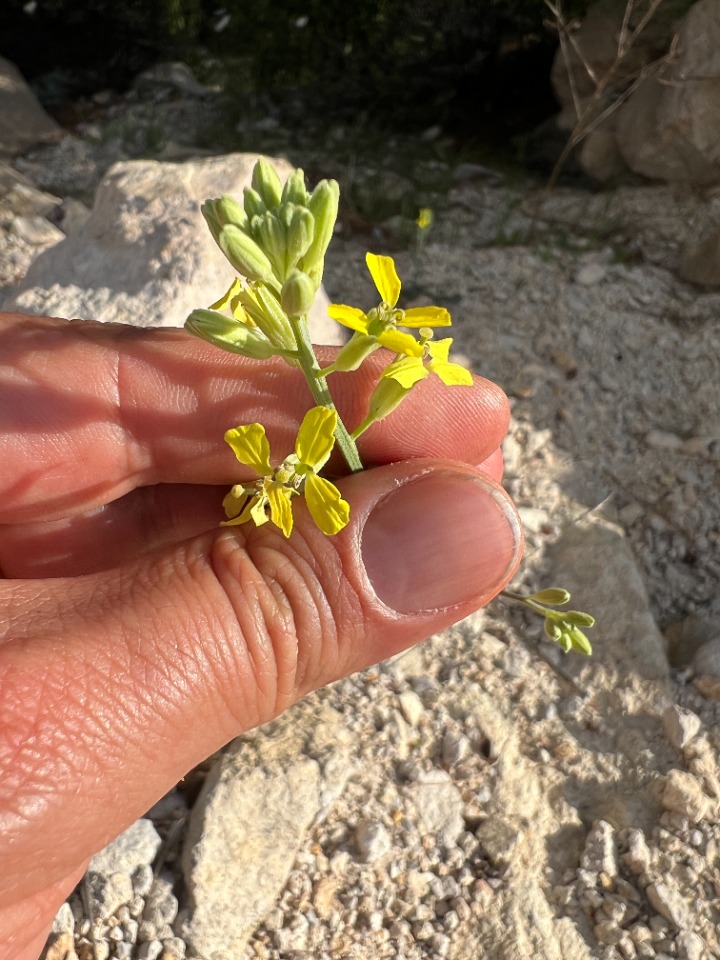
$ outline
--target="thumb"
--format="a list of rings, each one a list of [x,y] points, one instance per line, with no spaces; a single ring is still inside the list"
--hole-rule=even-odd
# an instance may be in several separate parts
[[[31,896],[67,873],[143,813],[190,769],[234,736],[269,719],[310,690],[385,658],[472,612],[501,590],[517,568],[522,542],[518,519],[504,491],[473,468],[445,461],[406,461],[347,477],[338,483],[352,507],[350,524],[330,539],[317,530],[298,496],[293,536],[287,541],[272,524],[226,528],[144,558],[130,566],[81,578],[3,582],[0,597],[9,615],[0,632],[0,673],[5,674],[0,731],[10,731],[14,776],[0,785],[0,863],[0,902]]]

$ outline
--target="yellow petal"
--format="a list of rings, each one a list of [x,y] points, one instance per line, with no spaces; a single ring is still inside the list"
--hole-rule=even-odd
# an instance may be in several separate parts
[[[382,375],[382,379],[391,379],[395,381],[407,390],[428,376],[428,371],[420,358],[408,357],[404,357],[395,361],[389,366],[385,370]]]
[[[394,308],[397,303],[401,289],[401,282],[398,276],[393,259],[390,257],[366,253],[366,262],[376,287],[381,296],[383,302]]]
[[[449,357],[449,352],[454,339],[451,338],[446,338],[436,341],[430,341],[427,345],[427,349],[430,356],[433,360],[437,360],[447,362]]]
[[[473,381],[473,377],[471,372],[465,368],[455,363],[445,363],[441,361],[430,361],[427,366],[447,385],[472,385]]]
[[[447,385],[472,385],[473,381],[472,373],[467,369],[457,364],[448,361],[449,352],[452,341],[451,337],[442,340],[428,343],[427,348],[431,358],[427,366],[433,372]]]
[[[380,333],[377,338],[378,342],[383,346],[396,353],[401,353],[413,357],[421,357],[424,352],[423,347],[412,335],[401,332],[393,328],[388,328]]]
[[[360,309],[345,305],[339,304],[331,304],[328,308],[328,313],[330,317],[345,326],[361,333],[367,333],[368,323],[368,318]]]
[[[348,523],[350,509],[348,503],[342,499],[340,492],[334,484],[324,478],[309,473],[306,480],[305,489],[305,497],[309,511],[315,523],[321,531],[327,535],[332,535],[340,531]]]
[[[280,528],[287,539],[290,535],[293,527],[293,519],[291,503],[292,491],[286,487],[276,484],[268,485],[267,493],[270,506],[270,513],[273,523]]]
[[[450,326],[452,321],[449,312],[444,308],[433,306],[411,308],[404,311],[402,318],[398,320],[399,325],[413,328],[418,328],[423,326],[432,327],[441,327]]]
[[[241,288],[240,280],[236,278],[226,293],[217,301],[210,306],[209,309],[220,311],[225,309],[230,305],[230,301],[235,297],[236,297]]]
[[[334,431],[337,425],[337,415],[336,411],[322,406],[318,406],[308,411],[303,420],[298,433],[296,443],[296,454],[300,462],[317,473],[327,461],[333,448],[335,441]]]
[[[234,319],[251,327],[257,327],[256,323],[244,308],[240,300],[239,296],[235,296],[230,301],[230,311]]]
[[[264,428],[259,422],[231,429],[226,432],[224,438],[231,448],[240,462],[253,468],[259,475],[264,476],[272,473],[272,468],[269,461],[270,449]]]

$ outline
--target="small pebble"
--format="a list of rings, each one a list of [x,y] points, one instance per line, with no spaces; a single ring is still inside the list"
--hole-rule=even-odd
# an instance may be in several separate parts
[[[363,820],[358,825],[355,832],[355,841],[358,852],[362,860],[366,862],[373,862],[381,858],[391,850],[392,844],[390,836],[386,828],[379,820]]]
[[[73,933],[75,926],[75,919],[73,915],[72,909],[69,903],[65,901],[58,911],[53,922],[51,933],[58,934],[68,932]]]
[[[158,960],[163,950],[163,944],[158,940],[151,940],[141,944],[138,950],[138,960]]]
[[[681,750],[697,735],[701,728],[702,722],[699,716],[690,710],[673,704],[662,713],[662,720],[664,731],[670,742],[676,749]]]
[[[152,867],[148,864],[142,864],[132,873],[132,885],[134,894],[138,896],[145,897],[150,891],[153,884],[154,876]]]
[[[575,282],[583,286],[589,286],[596,285],[606,277],[606,269],[602,264],[590,262],[583,265],[575,272]]]
[[[649,903],[658,913],[676,926],[681,928],[687,925],[689,918],[688,905],[676,887],[668,882],[657,881],[647,887],[646,892]]]
[[[683,441],[679,436],[670,432],[654,428],[648,431],[645,437],[645,443],[653,449],[658,450],[673,451],[678,450],[682,447]]]
[[[414,727],[418,724],[425,712],[425,708],[420,697],[415,691],[407,690],[400,694],[398,698],[401,712],[407,723]]]
[[[669,771],[665,779],[665,784],[662,796],[662,803],[666,810],[678,813],[692,822],[698,822],[703,820],[707,814],[712,800],[704,793],[701,785],[693,775],[682,770],[674,769]]]

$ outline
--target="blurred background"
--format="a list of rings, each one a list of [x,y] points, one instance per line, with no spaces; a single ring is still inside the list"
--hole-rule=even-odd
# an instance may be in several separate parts
[[[420,132],[437,125],[469,146],[523,161],[524,139],[558,109],[549,77],[559,38],[553,16],[542,0],[373,0],[351,5],[337,0],[229,0],[221,5],[215,0],[86,0],[4,0],[0,14],[0,54],[14,62],[44,105],[61,123],[73,125],[81,98],[105,91],[123,94],[142,71],[161,61],[183,61],[201,83],[219,88],[225,95],[225,134],[250,115],[288,113],[298,121],[307,112],[326,127],[340,122],[377,131]],[[573,0],[562,7],[566,19],[583,17],[589,0]]]

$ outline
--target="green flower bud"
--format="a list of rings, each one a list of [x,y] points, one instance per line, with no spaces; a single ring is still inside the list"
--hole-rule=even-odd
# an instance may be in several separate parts
[[[594,626],[595,622],[595,618],[589,614],[581,611],[566,611],[562,613],[562,619],[564,622],[576,627],[584,627],[589,628]]]
[[[312,242],[300,265],[319,286],[322,276],[322,263],[333,233],[334,226],[337,218],[339,199],[339,186],[335,180],[323,180],[317,185],[308,202],[308,208],[313,215],[315,228]],[[316,276],[319,267],[320,276]]]
[[[218,245],[233,267],[243,276],[250,280],[262,280],[268,282],[273,280],[273,268],[268,258],[255,241],[235,225],[227,225],[222,228],[217,239]]]
[[[570,593],[562,588],[550,587],[540,590],[532,595],[528,598],[537,602],[551,606],[560,606],[570,601]]]
[[[307,314],[313,303],[316,293],[316,289],[308,275],[294,268],[285,281],[281,291],[280,302],[283,309],[289,316],[301,316]]]
[[[561,626],[549,617],[546,617],[544,621],[544,631],[548,639],[554,642],[560,642],[563,632]]]
[[[201,205],[201,212],[205,219],[216,242],[223,227],[229,224],[233,224],[243,230],[248,230],[248,218],[242,206],[232,196],[226,195],[218,199],[209,200]]]
[[[282,186],[279,177],[274,167],[264,158],[260,158],[255,165],[252,174],[251,183],[254,190],[262,199],[268,209],[273,210],[280,204]]]
[[[272,263],[275,269],[275,273],[280,280],[284,279],[286,271],[286,237],[285,230],[276,215],[267,212],[258,225],[257,241]]]
[[[281,199],[281,206],[290,203],[306,207],[309,197],[305,184],[304,173],[302,169],[296,169],[288,178],[283,189]]]
[[[196,309],[190,314],[185,323],[185,329],[202,339],[230,352],[257,359],[266,359],[278,353],[269,341],[251,328],[239,321],[212,310]]]
[[[393,378],[384,378],[379,381],[370,398],[368,415],[358,427],[351,434],[352,438],[356,439],[372,424],[386,417],[396,409],[413,387],[403,387]]]
[[[266,212],[266,205],[260,194],[256,190],[251,187],[245,187],[243,192],[244,196],[244,205],[246,214],[251,220],[255,216],[263,216]]]
[[[592,647],[590,642],[584,633],[576,627],[574,627],[569,632],[572,648],[588,656],[592,655]]]
[[[289,204],[283,211],[289,213],[289,221],[286,227],[286,258],[288,270],[295,267],[308,250],[313,240],[315,229],[315,221],[310,211],[304,208]],[[314,284],[316,291],[319,284]]]

